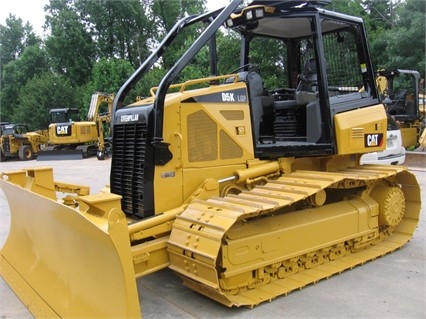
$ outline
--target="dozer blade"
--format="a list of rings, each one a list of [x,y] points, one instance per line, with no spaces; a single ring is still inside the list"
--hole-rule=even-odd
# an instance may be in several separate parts
[[[113,194],[92,195],[82,196],[78,208],[72,208],[22,187],[38,172],[29,171],[27,176],[11,177],[9,181],[1,180],[0,184],[8,200],[11,214],[11,222],[9,235],[0,253],[0,274],[16,294],[35,317],[92,318],[111,318],[140,317],[140,307],[131,255],[128,231],[124,215],[119,207],[120,197]],[[48,180],[34,188],[52,189]],[[100,205],[111,207],[105,210],[100,209]],[[108,212],[101,215],[101,211]]]
[[[82,150],[79,150],[72,149],[68,150],[50,150],[38,152],[37,161],[54,160],[80,160],[84,158]]]

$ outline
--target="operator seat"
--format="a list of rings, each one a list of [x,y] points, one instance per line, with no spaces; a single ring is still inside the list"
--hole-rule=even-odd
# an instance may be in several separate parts
[[[299,77],[300,81],[295,93],[295,97],[297,105],[306,106],[306,141],[309,143],[317,143],[322,134],[322,124],[319,100],[318,97],[318,80],[317,75],[316,62],[314,58],[310,58],[305,63],[303,71]]]
[[[317,78],[317,72],[316,68],[315,59],[311,58],[305,62],[304,68],[302,74],[299,76],[300,80],[297,90],[301,91],[305,91],[312,92],[317,91],[317,85],[318,87]]]

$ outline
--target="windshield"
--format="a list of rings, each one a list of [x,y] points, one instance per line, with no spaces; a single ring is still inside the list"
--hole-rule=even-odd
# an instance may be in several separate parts
[[[56,111],[52,110],[50,114],[51,118],[51,123],[61,123],[68,122],[79,121],[79,114],[78,110],[58,110]]]

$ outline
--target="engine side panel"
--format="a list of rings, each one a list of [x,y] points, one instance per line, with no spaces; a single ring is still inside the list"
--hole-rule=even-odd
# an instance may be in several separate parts
[[[383,105],[378,105],[337,114],[334,117],[337,149],[339,155],[360,153],[365,153],[379,151],[386,149],[386,141],[387,119]]]

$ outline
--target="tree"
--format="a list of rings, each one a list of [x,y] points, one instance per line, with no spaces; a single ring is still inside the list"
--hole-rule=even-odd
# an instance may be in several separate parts
[[[366,10],[369,14],[369,28],[371,31],[382,30],[393,27],[395,22],[394,7],[392,0],[367,0],[362,2],[362,3]]]
[[[355,16],[359,16],[365,18],[367,14],[366,13],[364,6],[362,4],[363,0],[334,0],[328,5],[327,5],[326,9],[334,11],[351,15]]]
[[[418,70],[424,78],[426,69],[425,60],[425,21],[426,17],[425,8],[425,3],[420,1],[412,0],[407,0],[405,3],[395,7],[395,19],[392,29],[388,28],[378,33],[372,43],[373,61],[377,68],[401,68]]]
[[[113,59],[101,58],[94,66],[92,71],[91,80],[88,85],[88,90],[93,92],[98,91],[107,93],[116,92],[121,86],[129,77],[134,71],[134,69],[129,61],[121,59],[111,58]]]
[[[0,42],[1,50],[0,61],[1,71],[3,68],[3,66],[12,61],[16,60],[23,52],[26,47],[40,44],[41,39],[37,37],[33,31],[32,26],[27,22],[24,26],[22,19],[15,16],[16,15],[9,14],[9,16],[6,20],[6,26],[0,25]]]
[[[109,94],[117,92],[121,86],[129,77],[134,71],[134,69],[128,60],[118,59],[113,58],[109,59],[105,58],[101,58],[94,66],[92,70],[91,80],[88,84],[85,90],[83,112],[87,113],[90,102],[91,95],[96,92],[100,92]]]
[[[83,85],[89,80],[92,68],[95,58],[95,44],[92,39],[92,35],[90,34],[81,20],[71,0],[51,0],[47,9],[50,14],[46,16],[46,25],[50,27],[51,34],[45,41],[46,49],[50,57],[52,67],[54,71],[67,77],[76,85]]]
[[[74,107],[80,107],[83,115],[87,108],[91,94],[97,91],[114,93],[160,42],[177,21],[183,17],[204,12],[206,0],[175,0],[171,1],[157,0],[50,0],[46,9],[46,31],[50,33],[44,42],[35,36],[30,25],[10,14],[4,26],[0,24],[1,68],[0,117],[7,120],[17,119],[26,112],[34,113],[30,108],[30,89],[36,86],[48,95],[47,86],[57,80],[60,86],[64,82],[73,96],[71,100]],[[416,69],[425,77],[425,2],[416,0],[333,0],[325,9],[362,17],[367,30],[373,63],[376,68],[399,68]],[[193,25],[183,30],[145,77],[128,95],[127,102],[139,96],[150,95],[150,88],[158,85],[165,74],[182,56],[203,30],[203,26]],[[252,42],[251,61],[257,64],[261,73],[267,75],[266,87],[285,84],[282,74],[285,64],[282,46],[269,44]],[[239,66],[240,46],[239,36],[232,32],[218,33],[216,37],[218,56],[218,74],[227,74]],[[207,45],[191,61],[174,82],[182,82],[191,79],[210,76]],[[37,95],[33,99],[33,104],[44,99]],[[32,123],[31,117],[27,116],[28,124]],[[25,97],[25,108],[21,105]],[[68,97],[64,90],[61,94]],[[270,49],[265,52],[265,45]]]
[[[177,21],[186,16],[197,14],[205,10],[204,0],[177,0],[173,1],[149,0],[146,3],[146,7],[148,11],[147,16],[153,23],[153,37],[151,40],[151,46],[153,47],[157,45],[173,27]],[[192,27],[186,27],[173,42],[164,55],[162,61],[162,65],[167,69],[173,66],[176,62],[195,40],[200,33],[199,29],[196,28],[200,25]]]
[[[392,33],[389,29],[386,33],[389,39],[388,52],[388,59],[387,66],[397,66],[400,68],[415,69],[420,71],[424,78],[426,69],[425,60],[425,50],[426,46],[425,39],[425,22],[426,18],[425,9],[425,4],[426,3],[412,0],[408,0],[405,6],[398,8],[397,13],[399,18],[397,24],[399,28],[394,28]]]
[[[54,108],[67,107],[75,107],[81,105],[81,93],[72,85],[71,81],[63,76],[53,74],[48,72],[43,74],[35,76],[22,87],[19,94],[20,98],[20,102],[14,113],[12,120],[16,122],[20,122],[28,124],[31,130],[42,129],[46,129],[50,122],[49,111]]]
[[[219,74],[228,74],[239,66],[240,46],[240,36],[236,32],[232,32],[224,33],[220,32],[217,36],[217,51],[221,54],[218,54],[218,70]],[[233,57],[232,59],[228,57]]]
[[[46,66],[46,62],[43,58],[40,47],[41,39],[36,36],[28,22],[24,25],[21,19],[10,14],[6,21],[6,25],[0,25],[0,70],[1,74],[0,85],[0,118],[3,120],[10,120],[14,109],[18,103],[18,90],[21,85],[24,85],[27,80]],[[21,58],[22,56],[22,61],[18,62]]]
[[[20,89],[30,80],[36,75],[45,73],[49,70],[49,66],[45,51],[37,45],[33,45],[26,48],[17,60],[12,61],[5,65],[2,74],[2,87],[0,95],[0,99],[1,109],[0,107],[1,118],[11,120],[12,117],[16,119],[15,110],[19,107],[20,101]]]
[[[97,58],[115,58],[126,59],[135,67],[139,66],[142,60],[149,52],[147,44],[148,39],[152,36],[152,25],[146,17],[143,2],[136,0],[121,1],[111,0],[88,1],[82,0],[75,0],[75,6],[79,13],[80,17],[90,32],[97,45]]]

